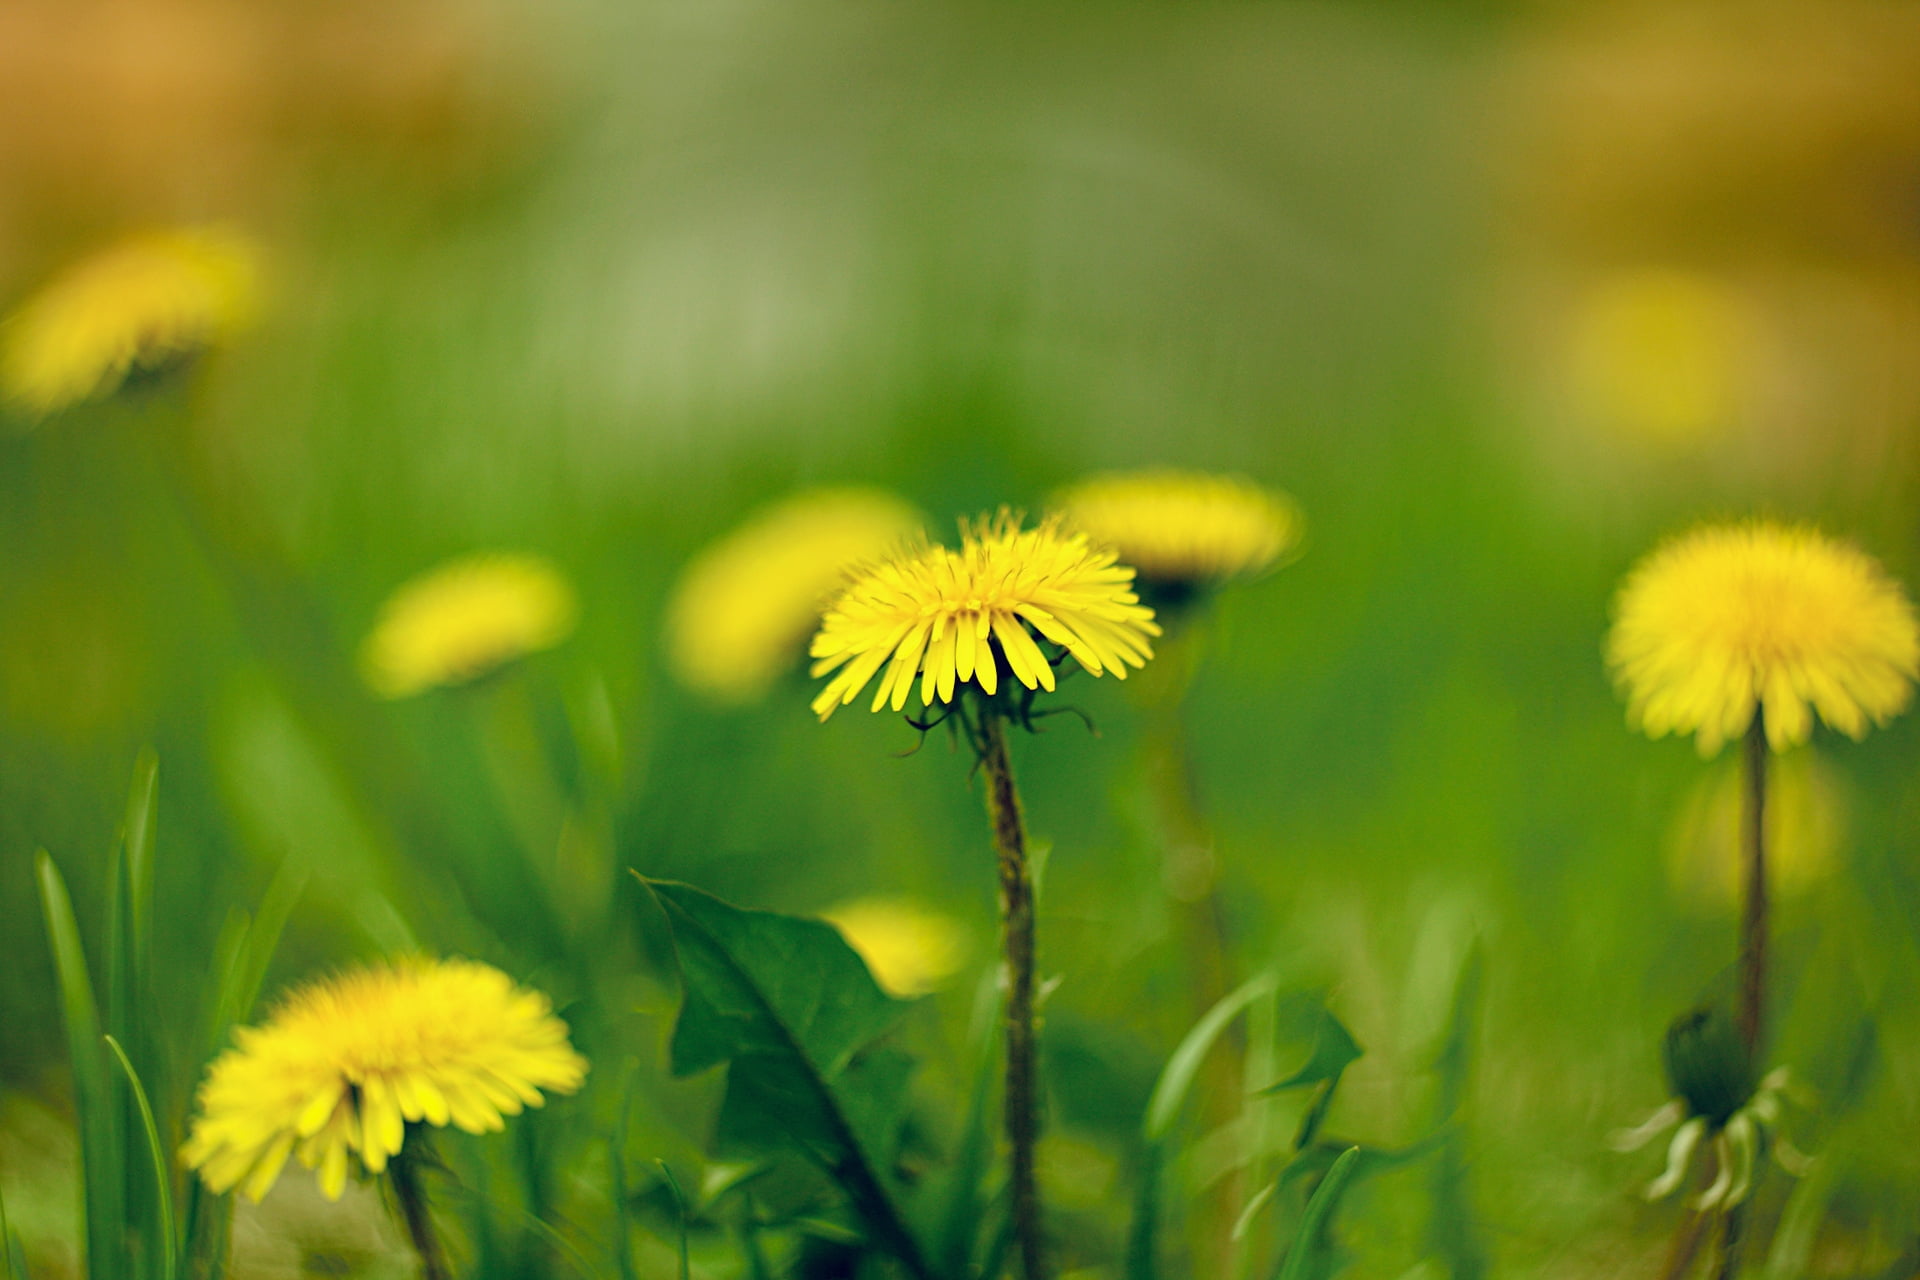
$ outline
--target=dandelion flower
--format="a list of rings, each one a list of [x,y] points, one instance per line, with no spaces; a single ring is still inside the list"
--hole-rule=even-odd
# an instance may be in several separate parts
[[[1143,589],[1180,595],[1268,569],[1297,545],[1304,524],[1291,499],[1238,477],[1173,470],[1097,474],[1057,494],[1054,504],[1073,527],[1086,533],[1094,544],[1109,547],[1137,570]]]
[[[466,683],[520,657],[553,647],[571,634],[578,609],[571,588],[548,561],[526,554],[481,553],[453,560],[402,585],[387,601],[362,650],[362,671],[370,687],[381,696],[400,699],[432,687]]]
[[[1091,546],[1086,534],[1067,531],[1056,517],[1027,530],[1018,516],[1004,509],[996,516],[961,524],[962,545],[958,552],[939,545],[911,549],[867,567],[833,600],[810,647],[813,677],[835,673],[811,705],[822,720],[859,695],[876,674],[882,674],[871,709],[904,709],[917,676],[922,705],[952,702],[957,688],[972,682],[989,697],[998,691],[1001,662],[1026,689],[1055,689],[1053,665],[1034,637],[1058,645],[1091,674],[1125,678],[1127,666],[1140,667],[1152,656],[1150,640],[1161,631],[1132,589],[1133,570],[1118,563],[1114,552]]]
[[[543,994],[520,987],[495,968],[470,961],[411,959],[344,973],[294,989],[262,1027],[239,1029],[234,1046],[214,1062],[197,1094],[198,1113],[181,1155],[216,1194],[238,1187],[256,1202],[270,1189],[290,1155],[317,1172],[322,1191],[332,1200],[342,1193],[352,1157],[369,1173],[379,1175],[402,1149],[408,1124],[451,1125],[472,1134],[500,1130],[506,1117],[543,1104],[543,1092],[570,1093],[581,1085],[588,1065],[568,1044],[567,1029]]]
[[[45,415],[116,390],[132,377],[186,359],[241,328],[253,314],[257,284],[257,255],[251,243],[230,233],[206,228],[148,233],[120,243],[72,267],[29,300],[6,321],[0,354],[0,383],[9,399],[32,414]]]
[[[907,899],[870,897],[844,903],[822,914],[824,919],[835,926],[864,961],[882,987],[900,997],[916,997],[940,989],[960,971],[967,952],[965,932],[953,918]]]
[[[881,555],[920,531],[920,516],[909,504],[882,490],[838,487],[807,492],[772,505],[699,554],[683,571],[668,609],[666,635],[671,668],[684,684],[724,703],[742,704],[757,700],[784,673],[798,665],[827,600],[844,584],[847,566]]]
[[[1618,595],[1606,655],[1615,679],[1628,697],[1630,719],[1651,736],[1693,733],[1703,756],[1712,754],[1762,714],[1768,741],[1776,752],[1809,738],[1814,716],[1856,739],[1906,708],[1920,663],[1920,626],[1902,589],[1864,552],[1805,527],[1754,521],[1700,528],[1657,549],[1632,571]]]

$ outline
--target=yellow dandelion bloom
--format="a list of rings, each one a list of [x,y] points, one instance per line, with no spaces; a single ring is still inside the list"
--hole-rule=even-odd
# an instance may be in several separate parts
[[[1303,519],[1291,499],[1242,478],[1168,469],[1102,474],[1079,482],[1056,495],[1054,505],[1074,528],[1084,531],[1094,543],[1113,548],[1121,559],[1135,568],[1143,585],[1193,589],[1268,569],[1296,546],[1303,530]]]
[[[501,971],[473,961],[411,959],[344,973],[294,989],[263,1026],[237,1030],[235,1045],[215,1060],[197,1093],[197,1111],[182,1157],[217,1194],[238,1187],[255,1202],[267,1193],[291,1155],[318,1174],[321,1190],[332,1200],[341,1195],[352,1159],[377,1176],[402,1149],[408,1124],[452,1125],[473,1135],[502,1129],[505,1116],[543,1105],[543,1091],[568,1094],[581,1086],[588,1064],[569,1045],[567,1028],[540,992],[518,987]]]
[[[939,989],[959,973],[966,959],[967,941],[964,930],[955,919],[909,899],[869,897],[842,904],[822,913],[825,920],[834,925],[865,962],[878,983],[893,995],[908,998],[924,995]]]
[[[1025,530],[1019,517],[1003,509],[997,516],[961,524],[962,545],[958,552],[939,545],[911,549],[863,569],[830,605],[810,648],[813,677],[835,673],[811,706],[824,722],[838,706],[851,702],[885,666],[871,709],[904,709],[917,676],[922,705],[952,701],[957,687],[973,682],[989,697],[997,692],[1002,661],[1026,689],[1055,689],[1053,666],[1034,635],[1061,647],[1091,674],[1125,678],[1127,666],[1140,667],[1152,656],[1150,639],[1161,631],[1132,589],[1133,570],[1118,563],[1113,551],[1091,547],[1086,534],[1067,531],[1056,517]]]
[[[132,376],[190,357],[242,327],[252,317],[257,289],[257,254],[251,243],[226,231],[195,229],[148,233],[122,242],[68,269],[8,318],[0,335],[0,384],[9,399],[33,414],[44,415],[116,390]]]
[[[806,492],[768,507],[694,558],[683,571],[668,609],[666,631],[669,659],[674,673],[686,685],[724,703],[742,704],[759,699],[784,672],[797,666],[827,601],[844,584],[849,566],[881,555],[920,532],[921,517],[909,504],[884,491],[861,488],[835,488]]]
[[[1758,712],[1776,752],[1809,738],[1814,716],[1854,738],[1906,708],[1920,663],[1920,626],[1904,593],[1866,553],[1807,528],[1754,521],[1699,528],[1662,546],[1636,566],[1617,595],[1606,657],[1615,679],[1628,697],[1630,720],[1650,735],[1694,733],[1703,756],[1745,732]]]
[[[398,699],[432,687],[466,683],[520,657],[556,646],[572,632],[578,608],[571,588],[551,564],[535,555],[480,553],[453,560],[404,584],[388,599],[362,649],[361,666],[368,685],[381,696]]]

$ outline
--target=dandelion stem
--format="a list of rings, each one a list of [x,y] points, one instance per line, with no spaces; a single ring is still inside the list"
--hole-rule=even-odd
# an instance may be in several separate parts
[[[986,800],[998,861],[1006,974],[1006,1015],[1005,1126],[1011,1149],[1011,1184],[1013,1229],[1023,1280],[1044,1280],[1042,1212],[1035,1171],[1035,1148],[1039,1131],[1034,1002],[1036,950],[1033,889],[1021,808],[1007,748],[1003,716],[991,704],[981,707],[979,742],[981,765],[986,778]]]
[[[1765,1028],[1766,978],[1769,936],[1769,906],[1764,832],[1769,746],[1764,724],[1764,710],[1757,707],[1743,742],[1744,786],[1741,837],[1744,891],[1740,938],[1740,1002],[1737,1025],[1747,1056],[1750,1076],[1756,1076]],[[1735,1205],[1722,1214],[1720,1255],[1717,1273],[1721,1280],[1732,1280],[1739,1272],[1744,1222],[1743,1207]]]
[[[403,1151],[388,1162],[388,1178],[408,1236],[421,1262],[421,1280],[450,1280],[450,1275],[432,1222],[430,1208],[427,1202],[417,1160]]]
[[[1744,802],[1742,810],[1741,848],[1744,871],[1744,894],[1740,941],[1741,998],[1738,1025],[1751,1065],[1757,1065],[1764,1026],[1768,940],[1768,906],[1764,830],[1768,750],[1763,711],[1757,709],[1744,739]]]

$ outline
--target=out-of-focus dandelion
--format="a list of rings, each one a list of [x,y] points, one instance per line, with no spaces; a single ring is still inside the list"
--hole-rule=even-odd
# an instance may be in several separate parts
[[[1273,567],[1298,546],[1305,523],[1292,499],[1240,477],[1167,469],[1098,474],[1068,487],[1053,497],[1053,505],[1073,528],[1085,533],[1095,545],[1110,548],[1137,572],[1141,593],[1152,603],[1169,605],[1232,579],[1253,575]]]
[[[1801,896],[1831,876],[1841,865],[1846,806],[1839,779],[1809,751],[1795,751],[1779,757],[1770,773],[1765,833],[1770,887],[1781,898]],[[1743,786],[1740,769],[1718,767],[1698,782],[1679,811],[1669,833],[1665,864],[1670,885],[1681,899],[1701,910],[1717,912],[1735,908],[1740,898],[1739,836]]]
[[[578,607],[570,585],[548,561],[532,555],[488,552],[457,558],[402,585],[387,600],[360,653],[362,672],[369,686],[382,697],[401,699],[433,687],[467,683],[521,657],[553,647],[572,634]]]
[[[519,987],[497,969],[473,961],[405,959],[315,981],[289,992],[263,1026],[238,1030],[235,1045],[214,1062],[198,1093],[198,1112],[182,1155],[216,1193],[238,1188],[256,1202],[270,1189],[290,1155],[314,1170],[328,1198],[338,1198],[354,1158],[370,1174],[380,1174],[402,1150],[409,1124],[450,1125],[474,1134],[500,1130],[505,1117],[544,1103],[541,1091],[570,1093],[582,1083],[588,1064],[569,1046],[566,1027],[543,994]]]
[[[845,583],[848,567],[903,545],[922,528],[920,515],[910,504],[883,490],[850,487],[809,491],[771,505],[698,554],[683,570],[667,611],[666,639],[672,671],[684,684],[723,703],[744,704],[761,698],[782,674],[797,667],[828,599]]]
[[[1652,736],[1692,732],[1704,756],[1763,722],[1767,741],[1777,751],[1807,740],[1815,717],[1856,739],[1906,708],[1920,663],[1920,626],[1904,593],[1865,552],[1809,528],[1757,521],[1703,527],[1666,543],[1635,567],[1618,595],[1606,656],[1636,725]]]
[[[213,1063],[198,1091],[196,1116],[181,1156],[216,1194],[237,1188],[256,1202],[271,1188],[290,1156],[317,1172],[320,1188],[337,1200],[352,1168],[390,1176],[410,1234],[430,1275],[443,1274],[407,1143],[418,1128],[453,1126],[474,1135],[502,1129],[505,1117],[544,1104],[544,1092],[568,1094],[580,1087],[588,1068],[544,994],[520,987],[498,969],[470,961],[413,958],[345,972],[292,990],[263,1026],[237,1030],[235,1045]]]
[[[1649,268],[1607,274],[1591,287],[1576,308],[1568,339],[1569,386],[1582,412],[1598,425],[1658,448],[1679,448],[1699,442],[1734,424],[1753,381],[1757,339],[1750,309],[1730,286],[1702,272]]]
[[[230,336],[253,317],[258,289],[258,252],[250,241],[228,231],[202,228],[146,233],[121,242],[69,268],[13,312],[0,332],[0,384],[9,400],[30,414],[41,416],[114,392],[137,376],[155,373],[187,360]]]
[[[811,646],[813,676],[832,676],[812,706],[822,720],[853,699],[883,670],[871,708],[904,709],[917,679],[921,706],[943,705],[937,717],[963,730],[984,774],[988,814],[998,861],[1005,975],[1005,1127],[1011,1151],[1010,1205],[1013,1245],[1024,1280],[1045,1276],[1043,1215],[1034,1165],[1039,1129],[1035,994],[1036,952],[1032,874],[1023,819],[1006,740],[1006,720],[1031,727],[1035,694],[1056,689],[1055,664],[1069,657],[1095,676],[1144,666],[1160,627],[1132,589],[1134,570],[1053,516],[1031,530],[1006,509],[961,525],[961,548],[916,545],[861,569],[829,606]],[[1002,685],[1002,663],[1014,679]]]
[[[912,998],[939,990],[959,972],[967,955],[966,933],[955,919],[915,901],[900,898],[866,897],[838,905],[823,913],[822,918],[834,925],[867,965],[880,985],[895,996]]]
[[[904,709],[917,678],[921,704],[954,703],[957,688],[972,684],[991,697],[999,690],[1001,663],[1028,691],[1056,688],[1053,660],[1041,650],[1035,636],[1058,646],[1094,676],[1110,673],[1120,680],[1152,656],[1151,639],[1161,631],[1132,589],[1134,571],[1054,518],[1024,530],[1019,516],[1005,510],[962,526],[962,548],[922,545],[862,569],[828,608],[810,648],[814,677],[835,673],[811,705],[822,720],[856,697],[885,665],[871,708]]]
[[[1906,708],[1920,663],[1920,626],[1903,591],[1863,551],[1807,528],[1757,521],[1703,527],[1662,545],[1633,569],[1619,593],[1607,646],[1607,662],[1627,698],[1631,721],[1656,738],[1669,732],[1694,733],[1701,753],[1709,756],[1735,735],[1743,739],[1739,858],[1742,893],[1736,1033],[1697,1028],[1669,1037],[1668,1054],[1678,1091],[1692,1103],[1698,1091],[1686,1082],[1697,1063],[1734,1056],[1731,1067],[1716,1067],[1715,1101],[1703,1123],[1683,1127],[1670,1162],[1683,1178],[1692,1143],[1714,1133],[1722,1136],[1721,1175],[1704,1206],[1721,1213],[1726,1257],[1737,1258],[1743,1167],[1750,1176],[1752,1134],[1732,1122],[1733,1109],[1746,1103],[1764,1051],[1769,914],[1766,808],[1769,755],[1809,738],[1814,717],[1856,738]]]

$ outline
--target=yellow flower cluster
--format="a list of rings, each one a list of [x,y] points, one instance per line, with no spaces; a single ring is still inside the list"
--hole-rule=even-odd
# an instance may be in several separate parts
[[[572,632],[578,607],[571,589],[553,566],[541,558],[524,554],[482,553],[453,560],[404,584],[389,598],[362,649],[361,666],[368,685],[384,698],[401,698],[438,686],[466,683],[518,658],[555,646]]]
[[[671,669],[684,684],[724,703],[743,704],[759,698],[785,672],[797,666],[826,601],[844,584],[848,566],[877,557],[920,533],[920,514],[904,501],[885,491],[851,487],[809,491],[772,505],[699,554],[684,570],[668,608],[666,635]]]
[[[257,289],[257,254],[251,243],[225,231],[198,229],[148,233],[120,243],[68,269],[7,319],[0,354],[0,385],[9,399],[32,414],[45,415],[116,390],[130,377],[191,356],[243,326],[253,315]]]
[[[962,544],[958,552],[939,545],[914,548],[864,569],[830,605],[810,648],[814,677],[835,673],[811,706],[822,720],[859,695],[876,674],[882,674],[871,709],[903,709],[918,678],[922,705],[953,701],[956,688],[972,682],[990,696],[998,690],[1001,661],[1025,688],[1053,690],[1056,683],[1050,660],[1036,642],[1035,635],[1063,648],[1089,673],[1124,679],[1127,666],[1140,667],[1152,656],[1150,640],[1161,631],[1132,589],[1133,570],[1118,564],[1115,553],[1091,547],[1086,534],[1067,531],[1056,517],[1025,529],[1019,517],[1004,509],[996,516],[961,524]]]
[[[1627,695],[1631,720],[1653,737],[1672,732],[1695,734],[1702,755],[1713,755],[1726,740],[1742,735],[1759,712],[1774,751],[1808,739],[1814,716],[1854,738],[1906,708],[1920,663],[1920,626],[1904,593],[1866,553],[1807,528],[1754,521],[1697,529],[1658,548],[1634,569],[1619,592],[1606,654],[1615,678]]]
[[[1122,561],[1134,567],[1142,583],[1195,589],[1259,572],[1274,565],[1298,544],[1304,520],[1290,499],[1238,477],[1165,469],[1097,475],[1056,494],[1054,505],[1073,527],[1086,533],[1095,544],[1114,549]]]
[[[374,1175],[402,1150],[407,1124],[452,1125],[473,1134],[502,1129],[505,1117],[543,1104],[542,1090],[566,1094],[580,1087],[587,1069],[544,994],[518,987],[501,971],[470,961],[420,959],[352,971],[295,989],[262,1027],[239,1029],[234,1046],[214,1062],[198,1093],[198,1113],[181,1155],[216,1193],[235,1188],[257,1201],[269,1190],[290,1156],[317,1170],[322,1191],[331,1199],[341,1195],[353,1156]]]

